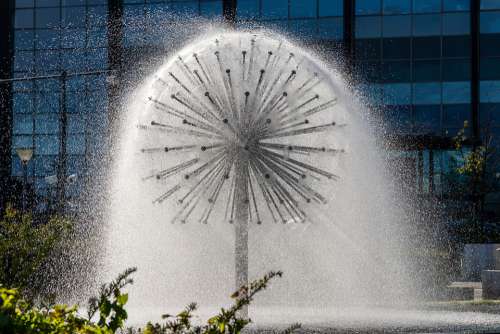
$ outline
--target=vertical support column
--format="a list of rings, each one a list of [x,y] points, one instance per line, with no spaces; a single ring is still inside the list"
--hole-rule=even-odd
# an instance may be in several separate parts
[[[432,148],[430,148],[428,152],[429,156],[429,193],[432,194],[434,193],[434,187],[435,189],[434,182],[434,153]]]
[[[346,67],[346,71],[351,75],[354,67],[355,55],[355,0],[344,0],[343,3],[343,50],[345,59]]]
[[[118,110],[120,94],[120,83],[122,82],[121,77],[123,73],[122,69],[123,65],[123,0],[108,0],[108,61],[109,69],[112,70],[111,76],[115,78],[113,79],[108,86],[108,113],[109,127],[110,131],[113,131]]]
[[[67,166],[67,101],[66,103],[67,95],[67,72],[63,71],[60,78],[61,83],[61,98],[60,96],[61,105],[59,123],[59,157],[57,173],[57,209],[60,214],[64,213],[66,198],[66,188]]]
[[[236,208],[234,225],[235,231],[235,281],[236,289],[248,284],[248,208],[249,202],[247,196],[247,179],[246,175],[247,171],[246,163],[242,153],[240,158],[236,160],[234,172],[235,172],[235,193],[234,197]],[[248,310],[246,306],[239,315],[246,318],[248,317]]]
[[[471,82],[470,80],[471,88],[471,120],[473,143],[474,148],[481,141],[480,136],[479,111],[480,103],[479,87],[480,81],[480,35],[480,0],[470,0],[470,25],[471,43],[470,47],[471,51]]]
[[[237,0],[223,0],[223,17],[226,24],[230,27],[234,28],[235,24],[236,16]]]
[[[2,82],[0,85],[0,175],[0,189],[8,190],[12,188],[10,184],[11,178],[11,158],[12,136],[12,82]],[[14,0],[2,0],[0,4],[0,79],[8,79],[12,77],[13,59],[14,54],[13,50],[14,42],[13,38],[14,24]],[[3,213],[5,205],[10,195],[8,191],[0,191],[0,213]]]

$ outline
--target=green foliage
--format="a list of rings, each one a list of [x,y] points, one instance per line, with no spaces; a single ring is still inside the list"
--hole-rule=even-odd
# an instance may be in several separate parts
[[[69,307],[65,305],[52,305],[36,307],[22,298],[18,289],[8,289],[0,286],[0,333],[7,334],[113,334],[123,327],[124,321],[128,318],[124,308],[129,296],[121,291],[125,286],[133,282],[129,277],[137,269],[131,268],[122,273],[110,284],[103,285],[99,296],[89,299],[88,318],[80,317],[77,306]],[[99,319],[97,323],[92,322],[92,317],[98,314]]]
[[[137,269],[131,268],[125,271],[110,283],[103,285],[98,296],[90,299],[86,319],[78,314],[78,308],[65,305],[49,305],[37,307],[22,298],[19,290],[0,287],[0,333],[5,334],[112,334],[122,332],[127,315],[124,307],[128,300],[128,294],[123,292],[124,287],[134,282],[130,277]],[[251,303],[257,293],[266,288],[270,280],[276,277],[281,277],[283,273],[279,272],[270,272],[262,278],[242,287],[231,296],[235,299],[234,305],[227,309],[222,308],[219,314],[209,319],[206,325],[200,326],[194,325],[190,322],[197,307],[194,303],[190,304],[181,312],[174,316],[166,314],[161,317],[166,321],[162,324],[157,324],[148,323],[144,329],[137,332],[147,334],[238,334],[252,320],[239,316],[240,312]],[[294,324],[281,333],[290,334],[296,329],[300,328],[300,324]],[[136,333],[134,329],[129,329],[127,333]]]
[[[11,207],[7,207],[6,211],[2,219],[0,219],[0,283],[6,286],[14,286],[22,290],[24,294],[30,293],[34,295],[41,290],[42,285],[47,283],[43,276],[43,269],[50,260],[52,254],[61,247],[72,231],[72,224],[67,220],[60,217],[56,217],[49,219],[46,223],[34,225],[31,215],[21,213]]]

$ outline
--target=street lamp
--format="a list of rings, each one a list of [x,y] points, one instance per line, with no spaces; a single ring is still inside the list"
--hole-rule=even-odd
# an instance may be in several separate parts
[[[26,199],[28,171],[27,168],[28,163],[31,159],[33,155],[33,149],[31,148],[18,148],[17,147],[16,152],[21,161],[23,170],[23,181],[22,202],[22,212],[24,215],[26,208]]]

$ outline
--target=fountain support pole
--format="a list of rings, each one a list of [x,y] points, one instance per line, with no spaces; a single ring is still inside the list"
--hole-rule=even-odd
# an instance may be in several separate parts
[[[241,155],[241,157],[235,161],[235,188],[234,192],[235,208],[235,218],[234,222],[235,232],[235,279],[236,289],[248,284],[248,206],[249,204],[247,196],[246,161],[246,156]],[[240,317],[248,318],[248,308],[246,305],[240,312]]]

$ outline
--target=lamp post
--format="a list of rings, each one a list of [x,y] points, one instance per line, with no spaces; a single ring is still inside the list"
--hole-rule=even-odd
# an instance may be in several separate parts
[[[18,148],[17,147],[16,152],[21,161],[23,170],[23,180],[22,201],[22,213],[24,214],[26,211],[26,195],[27,191],[28,173],[27,166],[33,155],[33,149],[31,148]]]

